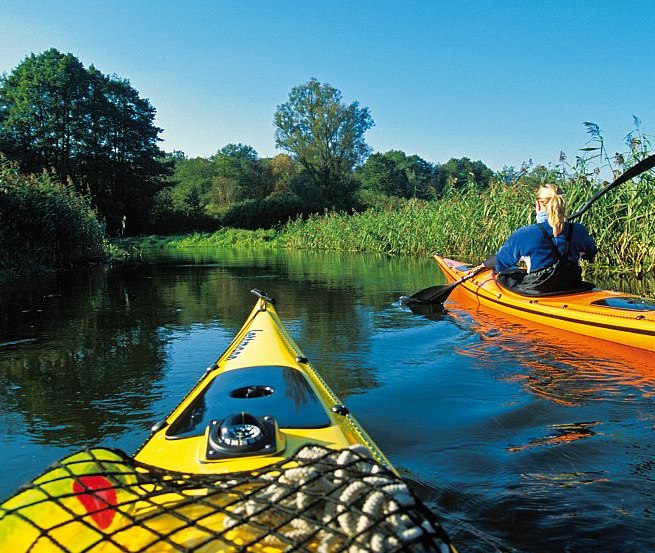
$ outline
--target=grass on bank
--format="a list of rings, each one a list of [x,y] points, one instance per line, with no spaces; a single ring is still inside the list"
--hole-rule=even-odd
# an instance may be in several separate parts
[[[428,256],[435,252],[454,258],[470,261],[480,261],[495,253],[507,236],[518,227],[534,222],[534,208],[535,186],[519,182],[509,185],[495,182],[486,190],[471,188],[448,192],[442,199],[435,201],[406,200],[392,210],[370,209],[360,213],[328,213],[292,220],[278,229],[250,231],[235,229],[222,229],[212,233],[165,237],[147,237],[123,242],[137,248],[160,247],[184,248],[237,246],[242,247],[274,247],[300,249],[373,252],[394,255]],[[621,186],[597,202],[581,219],[599,244],[599,253],[592,269],[621,274],[641,275],[655,272],[655,181],[649,174]],[[585,179],[568,183],[566,197],[571,210],[578,208],[597,191],[597,185]]]

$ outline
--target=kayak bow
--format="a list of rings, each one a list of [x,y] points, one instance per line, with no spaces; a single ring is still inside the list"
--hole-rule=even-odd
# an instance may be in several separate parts
[[[256,469],[286,459],[302,445],[320,444],[333,449],[341,449],[357,444],[365,446],[379,463],[390,468],[389,461],[314,369],[288,334],[278,316],[271,299],[260,293],[260,298],[245,323],[220,359],[214,363],[176,409],[161,423],[156,425],[155,432],[135,454],[135,460],[166,469],[200,473],[231,472]],[[232,432],[228,425],[230,417],[242,418],[248,415],[251,425],[256,425],[255,419],[264,425],[260,432],[251,427],[253,435],[231,437]],[[248,423],[237,421],[243,432]],[[242,439],[243,444],[231,443]]]

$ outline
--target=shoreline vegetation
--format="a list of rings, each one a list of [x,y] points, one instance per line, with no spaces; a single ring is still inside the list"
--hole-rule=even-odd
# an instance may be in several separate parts
[[[70,184],[61,184],[50,174],[23,176],[16,166],[5,160],[0,166],[0,210],[12,216],[3,218],[0,245],[0,282],[57,269],[98,261],[133,262],[140,259],[144,250],[155,248],[183,249],[236,247],[241,248],[282,248],[302,250],[326,250],[426,257],[436,252],[454,258],[476,263],[493,254],[515,228],[533,222],[534,183],[518,179],[508,182],[498,178],[482,189],[474,183],[463,187],[447,187],[438,200],[387,198],[381,205],[358,211],[330,211],[297,217],[270,228],[249,229],[222,227],[216,231],[110,238],[87,198],[76,193]],[[620,186],[595,204],[581,219],[599,244],[599,253],[594,264],[583,264],[584,273],[637,278],[655,275],[655,180],[649,172]],[[600,188],[595,180],[570,177],[564,187],[570,212],[581,205]],[[11,252],[12,245],[20,244],[19,252]]]
[[[626,152],[609,154],[599,125],[585,121],[589,142],[570,163],[563,151],[557,162],[546,165],[525,164],[496,171],[466,157],[436,163],[399,150],[373,152],[364,135],[375,123],[370,110],[357,102],[345,103],[339,89],[313,79],[292,88],[287,101],[277,106],[273,115],[276,147],[284,153],[262,159],[251,145],[229,143],[207,158],[189,158],[182,151],[165,152],[158,147],[162,130],[154,124],[155,108],[125,79],[84,65],[72,54],[52,50],[28,56],[12,72],[0,76],[0,282],[45,271],[70,268],[86,263],[138,259],[143,248],[165,245],[172,248],[211,247],[257,247],[366,252],[390,255],[428,256],[434,252],[476,264],[493,254],[515,228],[534,222],[534,192],[543,183],[555,183],[565,190],[569,212],[573,212],[609,182],[648,156],[653,149],[650,137],[641,131],[639,118],[633,117],[633,129],[625,136]],[[641,277],[655,274],[655,174],[651,169],[607,193],[581,218],[600,247],[596,262],[584,271]]]
[[[575,210],[608,182],[588,177],[598,175],[599,171],[580,168],[568,175],[541,167],[529,172],[507,174],[497,173],[484,188],[474,181],[458,187],[451,181],[436,199],[401,198],[368,191],[368,207],[340,211],[325,209],[319,213],[289,217],[286,223],[256,228],[257,209],[247,218],[248,228],[222,226],[214,231],[193,231],[167,235],[155,234],[118,238],[110,238],[89,197],[78,193],[70,182],[62,184],[52,172],[25,176],[16,164],[5,159],[0,164],[0,207],[3,223],[0,233],[0,282],[91,262],[132,262],[141,258],[143,250],[155,247],[176,249],[232,247],[365,252],[388,255],[429,256],[435,252],[475,264],[493,254],[515,228],[534,222],[534,193],[539,183],[547,180],[559,182],[565,192],[569,212]],[[647,172],[618,187],[598,201],[581,219],[600,246],[595,264],[583,264],[586,274],[639,278],[655,275],[655,179],[652,172]],[[644,147],[619,169],[614,170],[615,177],[628,167],[650,154]]]
[[[518,226],[534,223],[534,188],[517,182],[509,184],[493,181],[488,189],[480,190],[476,187],[447,190],[439,201],[427,201],[414,199],[398,201],[390,208],[370,208],[361,212],[329,212],[294,219],[277,228],[252,230],[225,228],[216,231],[164,236],[155,235],[118,240],[111,242],[129,258],[143,249],[162,247],[178,249],[227,247],[265,247],[353,252],[366,252],[391,255],[428,256],[435,252],[457,259],[478,262],[495,253],[507,236]],[[648,176],[626,183],[595,204],[581,219],[599,244],[599,253],[594,264],[584,264],[584,269],[593,274],[602,273],[620,276],[642,277],[655,273],[655,181]],[[569,206],[580,207],[598,188],[591,181],[579,179],[568,183],[565,190]]]

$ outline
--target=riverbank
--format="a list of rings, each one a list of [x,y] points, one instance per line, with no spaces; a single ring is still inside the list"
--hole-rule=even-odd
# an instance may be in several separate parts
[[[529,187],[496,185],[483,192],[473,189],[450,194],[438,201],[407,200],[393,210],[370,209],[359,213],[328,213],[290,221],[278,229],[257,230],[221,229],[211,233],[169,236],[153,236],[126,239],[115,243],[120,247],[141,248],[164,247],[181,249],[199,247],[266,247],[376,253],[425,257],[437,252],[452,258],[476,262],[494,254],[509,234],[519,226],[532,223],[534,218],[533,199],[534,191]],[[612,202],[599,203],[581,219],[599,245],[599,253],[594,264],[585,267],[589,272],[636,277],[655,275],[655,217],[646,217],[655,207],[655,193],[649,188],[639,189],[638,183],[614,195]],[[579,185],[568,190],[568,198],[576,205],[594,192],[590,185]]]

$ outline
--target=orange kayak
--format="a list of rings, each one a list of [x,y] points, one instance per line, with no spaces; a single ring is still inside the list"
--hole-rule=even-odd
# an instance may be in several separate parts
[[[542,296],[523,296],[501,286],[492,270],[483,270],[473,278],[458,285],[459,293],[479,305],[510,316],[582,335],[655,352],[655,301],[637,296],[606,290],[594,289],[589,291]],[[467,274],[474,266],[435,255],[435,260],[449,282],[454,282]]]

